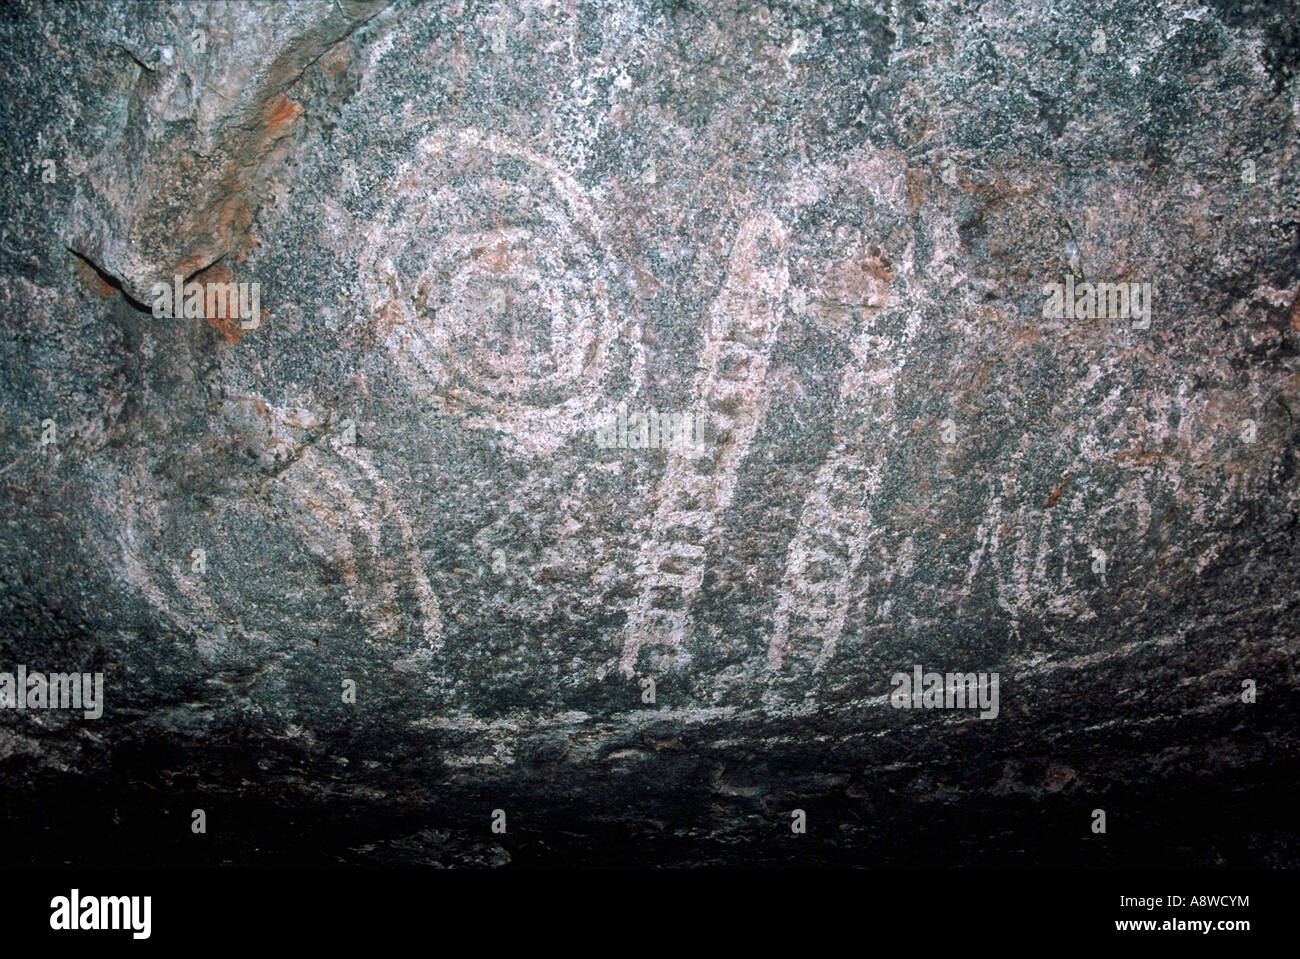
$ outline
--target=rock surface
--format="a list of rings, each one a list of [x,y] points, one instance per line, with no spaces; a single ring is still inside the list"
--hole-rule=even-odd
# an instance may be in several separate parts
[[[1300,556],[1300,191],[1296,190],[1300,4],[1046,3],[339,2],[19,5],[0,9],[3,164],[0,216],[0,668],[105,673],[105,715],[0,709],[4,848],[30,862],[548,864],[1007,864],[1298,865],[1296,675]],[[999,674],[999,714],[891,708],[892,676],[914,669]],[[155,318],[153,285],[258,282],[261,317]],[[1150,318],[1045,316],[1045,284],[1150,283]],[[603,448],[600,429],[620,407],[703,423],[703,450]]]

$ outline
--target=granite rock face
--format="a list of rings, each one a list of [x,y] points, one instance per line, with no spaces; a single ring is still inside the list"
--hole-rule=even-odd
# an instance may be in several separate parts
[[[1300,228],[1297,4],[903,2],[726,4],[675,2],[312,3],[21,4],[0,10],[4,184],[0,220],[0,670],[104,673],[103,717],[65,709],[0,710],[4,847],[35,863],[752,864],[908,865],[940,852],[948,864],[1298,865],[1296,665],[1300,612]],[[996,710],[899,708],[898,680],[920,672],[998,674]],[[200,284],[259,284],[258,314],[155,317],[158,292],[177,278]]]

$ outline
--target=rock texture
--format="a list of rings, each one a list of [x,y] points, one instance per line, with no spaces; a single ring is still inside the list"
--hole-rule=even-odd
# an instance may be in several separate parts
[[[1296,809],[1300,345],[1299,10],[1295,3],[910,2],[722,4],[644,0],[23,5],[1,9],[0,196],[0,669],[104,672],[104,716],[0,709],[4,849],[41,863],[798,864],[1300,865]],[[1000,713],[891,708],[891,677],[913,669],[1000,674]],[[152,287],[179,275],[197,282],[259,282],[263,313],[254,323],[154,317]],[[702,418],[704,451],[601,447],[598,431],[619,407]],[[1150,319],[1045,317],[1045,284],[1150,283]]]

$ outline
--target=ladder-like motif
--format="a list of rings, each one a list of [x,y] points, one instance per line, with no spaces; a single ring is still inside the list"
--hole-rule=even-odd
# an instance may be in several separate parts
[[[703,581],[707,555],[738,482],[739,472],[769,403],[768,365],[784,313],[789,276],[786,258],[787,234],[783,223],[770,213],[759,213],[743,222],[730,254],[726,279],[711,312],[699,369],[692,387],[693,414],[706,417],[706,450],[696,457],[673,452],[659,487],[658,504],[651,518],[638,526],[642,536],[634,567],[639,589],[624,630],[619,665],[625,675],[633,675],[641,648],[648,646],[667,646],[672,667],[681,668],[691,661],[686,645],[694,626],[691,611]]]

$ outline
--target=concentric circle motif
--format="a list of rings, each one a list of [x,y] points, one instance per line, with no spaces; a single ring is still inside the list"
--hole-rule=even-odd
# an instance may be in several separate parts
[[[617,272],[604,243],[605,229],[579,184],[551,159],[501,137],[463,129],[437,132],[418,143],[415,156],[398,170],[391,187],[392,199],[368,233],[361,264],[361,288],[384,349],[431,413],[465,415],[469,425],[500,431],[533,452],[550,452],[576,431],[589,428],[603,401],[599,387],[621,326],[610,304],[610,287]]]

